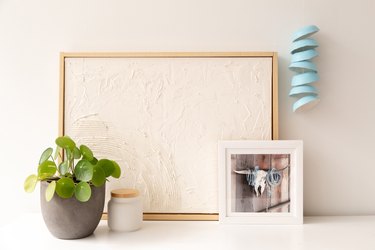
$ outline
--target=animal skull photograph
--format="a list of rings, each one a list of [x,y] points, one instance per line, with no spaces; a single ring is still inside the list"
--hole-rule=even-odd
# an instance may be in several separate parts
[[[276,213],[290,213],[290,154],[231,154],[231,190],[232,194],[231,209],[232,212],[253,212]]]

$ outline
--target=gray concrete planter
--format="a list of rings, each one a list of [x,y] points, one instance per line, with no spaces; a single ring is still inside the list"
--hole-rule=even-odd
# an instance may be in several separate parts
[[[41,195],[40,195],[42,215],[46,225],[50,232],[56,237],[62,239],[77,239],[87,237],[93,233],[100,221],[104,207],[105,197],[105,184],[101,187],[97,188],[92,186],[92,194],[90,199],[86,202],[80,202],[73,197],[68,199],[61,199],[56,193],[50,202],[45,201],[45,191],[49,183],[42,181],[41,184]]]

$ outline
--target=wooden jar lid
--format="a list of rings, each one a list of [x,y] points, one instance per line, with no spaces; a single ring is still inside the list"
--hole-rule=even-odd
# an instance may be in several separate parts
[[[111,191],[111,197],[120,198],[130,198],[137,197],[139,194],[138,190],[134,189],[116,189]]]

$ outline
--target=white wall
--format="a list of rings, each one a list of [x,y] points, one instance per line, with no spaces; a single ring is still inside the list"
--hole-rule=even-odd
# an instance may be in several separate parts
[[[281,139],[303,139],[305,144],[304,202],[306,215],[375,214],[375,172],[374,157],[375,122],[374,101],[375,85],[373,71],[375,52],[375,2],[371,0],[343,1],[339,0],[266,0],[262,1],[240,0],[139,0],[135,1],[123,0],[66,0],[62,1],[40,0],[0,0],[0,105],[1,109],[0,150],[0,190],[2,199],[0,213],[39,210],[38,192],[30,195],[23,192],[23,182],[25,177],[34,171],[41,151],[52,144],[57,133],[58,103],[59,51],[279,51],[279,71],[280,87],[279,102]],[[321,102],[314,110],[301,114],[291,113],[292,99],[287,97],[291,75],[288,69],[290,38],[292,31],[307,24],[316,24],[322,29],[315,37],[320,43],[320,56],[316,61],[320,71],[321,81],[315,85],[321,90]]]

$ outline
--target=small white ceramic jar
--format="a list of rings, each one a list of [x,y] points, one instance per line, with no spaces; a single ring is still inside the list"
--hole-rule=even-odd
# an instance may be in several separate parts
[[[142,225],[143,217],[143,206],[141,198],[138,191],[134,189],[119,189],[111,191],[111,199],[108,203],[108,225],[111,230],[116,231],[124,232],[129,231],[134,231],[140,229]]]

